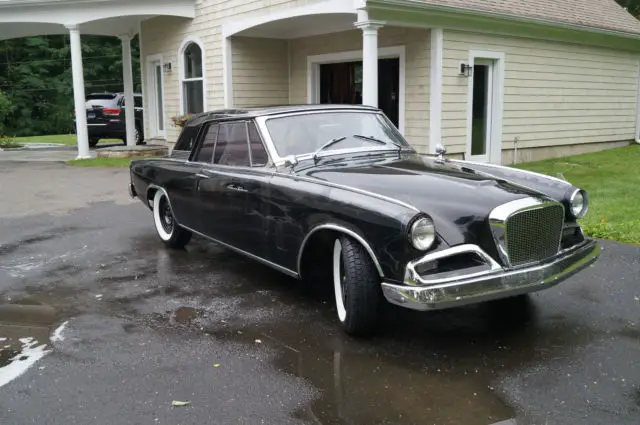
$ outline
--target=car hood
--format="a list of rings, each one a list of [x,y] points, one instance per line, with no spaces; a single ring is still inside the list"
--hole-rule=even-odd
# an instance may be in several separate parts
[[[382,195],[402,201],[428,214],[433,218],[440,235],[450,245],[475,242],[482,235],[490,237],[486,221],[490,212],[499,205],[529,196],[544,196],[543,194],[518,185],[501,178],[453,162],[439,163],[433,158],[419,155],[408,155],[401,158],[384,159],[380,160],[364,159],[360,161],[336,162],[309,168],[299,173],[309,177],[337,184],[348,186]]]

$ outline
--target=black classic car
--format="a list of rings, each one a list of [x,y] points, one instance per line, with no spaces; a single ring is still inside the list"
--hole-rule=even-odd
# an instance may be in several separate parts
[[[527,294],[554,286],[594,262],[600,253],[597,243],[584,235],[577,221],[587,213],[588,194],[564,180],[501,166],[447,159],[442,151],[436,156],[418,154],[380,110],[364,106],[326,105],[308,105],[219,110],[200,114],[188,120],[172,153],[166,158],[136,160],[131,163],[129,192],[151,210],[159,239],[172,248],[183,248],[195,233],[296,278],[333,285],[338,319],[347,334],[363,334],[374,330],[382,300],[417,310],[433,310]]]

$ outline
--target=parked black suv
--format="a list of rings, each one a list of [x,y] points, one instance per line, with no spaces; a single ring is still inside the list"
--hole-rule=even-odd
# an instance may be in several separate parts
[[[96,146],[101,139],[121,139],[126,145],[126,133],[125,102],[124,93],[95,93],[87,96],[86,105],[87,119],[89,139],[89,145],[92,147]],[[136,135],[137,144],[142,144],[144,140],[143,129],[144,129],[143,120],[142,95],[137,93],[134,96]]]

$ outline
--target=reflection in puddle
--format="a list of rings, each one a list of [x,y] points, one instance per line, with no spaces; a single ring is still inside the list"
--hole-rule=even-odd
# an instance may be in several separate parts
[[[0,365],[7,364],[4,366],[0,367],[0,387],[4,386],[24,373],[30,367],[47,354],[50,352],[46,348],[47,344],[41,344],[36,340],[32,338],[20,338],[21,348],[17,351],[11,348],[1,350],[0,359]],[[16,354],[12,357],[5,361],[3,358],[5,351],[10,354]],[[6,347],[11,347],[11,345],[6,345]]]
[[[197,309],[189,307],[180,307],[174,311],[172,316],[174,321],[181,324],[190,324],[199,315],[199,311]]]
[[[24,373],[39,360],[51,351],[49,344],[50,327],[57,319],[57,312],[53,307],[31,303],[27,301],[20,304],[14,304],[0,305],[0,387],[4,386]],[[53,333],[52,341],[58,341],[63,339],[62,335],[66,322]]]

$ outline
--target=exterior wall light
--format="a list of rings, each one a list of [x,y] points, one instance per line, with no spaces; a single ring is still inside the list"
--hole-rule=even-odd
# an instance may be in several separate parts
[[[471,77],[473,74],[473,66],[463,63],[462,64],[461,62],[459,71],[460,75],[466,76],[467,77]]]

